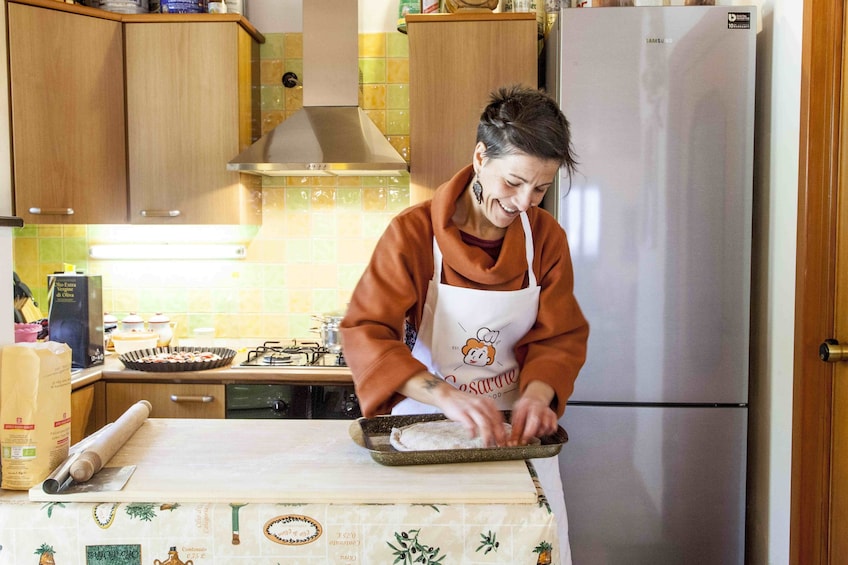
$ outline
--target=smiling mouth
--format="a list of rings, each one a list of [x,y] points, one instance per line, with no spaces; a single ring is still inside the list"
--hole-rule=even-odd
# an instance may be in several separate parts
[[[498,200],[498,203],[501,208],[508,214],[512,215],[517,213],[519,209],[512,209],[508,208],[502,204],[500,200]]]

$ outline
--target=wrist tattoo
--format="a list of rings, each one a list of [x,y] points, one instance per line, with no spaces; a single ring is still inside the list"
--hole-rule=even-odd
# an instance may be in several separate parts
[[[428,392],[433,390],[440,386],[443,381],[437,377],[433,376],[429,376],[422,384],[422,388]]]

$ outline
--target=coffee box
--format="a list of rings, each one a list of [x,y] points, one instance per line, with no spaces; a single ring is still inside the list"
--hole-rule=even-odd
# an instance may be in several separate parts
[[[48,301],[49,305],[48,324],[49,340],[67,344],[72,351],[72,368],[86,368],[104,363],[103,315],[102,306],[102,280],[100,276],[91,276],[75,274],[48,275]]]

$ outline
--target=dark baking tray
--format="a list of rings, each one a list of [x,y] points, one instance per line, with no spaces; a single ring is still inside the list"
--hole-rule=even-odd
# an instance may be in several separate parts
[[[157,348],[137,350],[122,354],[118,359],[129,369],[151,372],[170,372],[199,371],[223,367],[231,364],[236,354],[236,350],[220,347],[157,347]],[[188,362],[160,362],[140,361],[145,357],[161,353],[175,353],[178,352],[207,352],[218,354],[221,358],[217,360]]]
[[[540,438],[540,444],[523,446],[419,451],[399,451],[390,445],[389,437],[393,427],[401,427],[415,423],[445,419],[444,414],[418,414],[420,415],[380,416],[373,418],[359,418],[350,426],[350,435],[357,444],[369,450],[372,459],[381,464],[389,466],[458,463],[511,460],[552,457],[558,455],[564,443],[568,442],[568,436],[565,430],[560,426],[555,434]],[[505,421],[510,422],[510,411],[503,411]]]

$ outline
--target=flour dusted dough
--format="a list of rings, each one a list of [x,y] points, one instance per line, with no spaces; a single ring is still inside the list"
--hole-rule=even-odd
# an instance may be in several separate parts
[[[481,437],[469,438],[467,431],[462,423],[448,420],[438,420],[434,421],[417,423],[399,428],[393,428],[390,437],[390,443],[397,451],[418,451],[485,448]],[[507,436],[511,433],[511,424],[504,423]],[[540,443],[537,439],[534,443]]]

